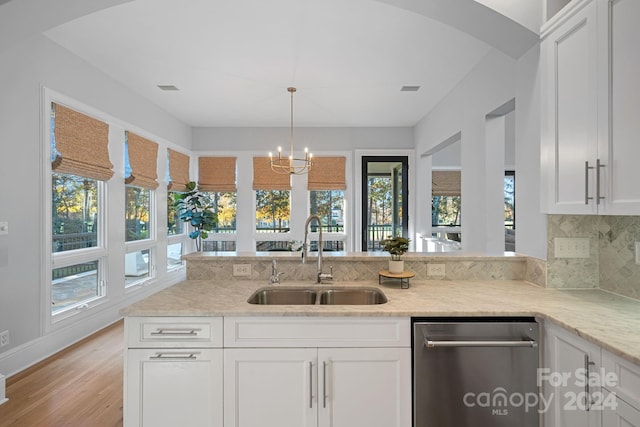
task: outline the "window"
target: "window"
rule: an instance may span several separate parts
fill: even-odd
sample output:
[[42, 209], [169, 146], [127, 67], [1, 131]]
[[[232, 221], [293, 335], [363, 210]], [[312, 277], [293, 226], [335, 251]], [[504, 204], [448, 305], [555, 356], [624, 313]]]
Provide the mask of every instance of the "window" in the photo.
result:
[[[323, 241], [323, 250], [344, 250], [345, 224], [345, 213], [346, 165], [346, 157], [315, 157], [313, 161], [313, 166], [309, 173], [307, 186], [309, 197], [309, 213], [319, 216], [323, 233], [327, 233]], [[310, 226], [311, 232], [316, 231], [318, 225], [313, 221]], [[313, 249], [313, 245], [309, 246]]]
[[236, 233], [236, 208], [237, 192], [206, 192], [212, 201], [214, 208], [213, 207], [214, 212], [217, 216], [218, 222], [216, 228], [211, 232], [216, 233]]
[[104, 182], [113, 175], [108, 149], [108, 124], [56, 103], [51, 103], [49, 127], [51, 171], [51, 273], [48, 298], [50, 313], [55, 321], [79, 312], [75, 310], [92, 306], [105, 296], [104, 268], [106, 260], [106, 250], [103, 237], [103, 225], [106, 219], [104, 199]]
[[167, 271], [170, 271], [179, 268], [183, 266], [183, 262], [181, 259], [183, 247], [182, 241], [178, 243], [167, 244]]
[[132, 186], [125, 186], [125, 227], [126, 231], [125, 238], [126, 242], [149, 239], [151, 230], [151, 191], [144, 188]]
[[155, 243], [154, 223], [155, 203], [155, 189], [160, 185], [157, 181], [157, 155], [158, 145], [154, 142], [130, 132], [125, 132], [125, 139], [125, 223], [125, 287], [141, 284], [153, 278], [154, 274], [153, 264], [154, 260], [152, 247]]
[[167, 149], [167, 164], [166, 170], [168, 186], [167, 205], [167, 232], [168, 236], [182, 235], [185, 231], [184, 222], [179, 219], [179, 215], [174, 205], [174, 195], [187, 191], [187, 183], [190, 181], [189, 176], [189, 168], [190, 158], [186, 155], [171, 149]]
[[284, 233], [289, 232], [291, 210], [290, 209], [291, 205], [290, 200], [290, 190], [256, 190], [256, 231], [260, 233]]
[[127, 287], [141, 283], [150, 278], [150, 270], [149, 266], [150, 258], [150, 249], [145, 249], [143, 250], [135, 251], [126, 253], [125, 258], [125, 286]]
[[207, 240], [203, 242], [203, 250], [210, 251], [236, 251], [236, 217], [237, 213], [236, 162], [236, 157], [200, 157], [198, 161], [199, 169], [198, 189], [207, 194], [212, 202], [214, 212], [218, 221], [215, 229], [210, 232]]
[[179, 214], [177, 210], [174, 205], [174, 195], [181, 193], [179, 192], [169, 191], [167, 199], [167, 235], [172, 236], [184, 234], [185, 230], [184, 222], [179, 218]]
[[98, 246], [98, 214], [99, 210], [98, 201], [98, 180], [53, 172], [52, 177], [52, 249], [53, 253], [94, 247]]

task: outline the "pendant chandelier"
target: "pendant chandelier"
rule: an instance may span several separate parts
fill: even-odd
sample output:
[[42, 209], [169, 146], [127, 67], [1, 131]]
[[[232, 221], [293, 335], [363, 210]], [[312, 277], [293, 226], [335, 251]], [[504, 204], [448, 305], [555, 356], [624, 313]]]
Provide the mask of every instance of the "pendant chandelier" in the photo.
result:
[[312, 154], [308, 152], [307, 148], [304, 149], [304, 158], [298, 158], [294, 157], [294, 141], [293, 118], [293, 95], [296, 91], [296, 87], [290, 87], [286, 89], [291, 95], [291, 114], [290, 137], [290, 149], [288, 157], [282, 157], [282, 147], [278, 146], [278, 154], [275, 159], [271, 152], [269, 153], [271, 169], [276, 173], [292, 175], [299, 175], [308, 173], [312, 165]]

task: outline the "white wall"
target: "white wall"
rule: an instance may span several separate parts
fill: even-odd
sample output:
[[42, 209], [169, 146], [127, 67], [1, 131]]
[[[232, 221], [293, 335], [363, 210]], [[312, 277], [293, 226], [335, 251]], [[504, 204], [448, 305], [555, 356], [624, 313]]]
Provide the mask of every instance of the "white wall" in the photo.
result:
[[44, 37], [37, 35], [0, 53], [0, 141], [3, 151], [0, 157], [0, 178], [3, 184], [0, 194], [0, 221], [9, 221], [9, 235], [0, 237], [0, 331], [9, 330], [11, 343], [0, 354], [0, 373], [10, 374], [61, 348], [118, 318], [118, 306], [123, 300], [113, 300], [80, 323], [45, 336], [43, 313], [47, 308], [41, 306], [44, 283], [50, 278], [50, 272], [40, 270], [41, 258], [49, 252], [42, 246], [44, 225], [41, 221], [44, 200], [48, 199], [43, 193], [43, 166], [42, 87], [46, 87], [173, 143], [190, 149], [191, 129]]
[[539, 46], [535, 46], [518, 60], [516, 67], [516, 162], [517, 166], [516, 189], [516, 251], [540, 259], [546, 259], [547, 254], [546, 235], [546, 215], [541, 213], [540, 197], [541, 181], [540, 148], [540, 92], [538, 67], [540, 54]]
[[[495, 148], [488, 147], [486, 141], [487, 114], [516, 97], [515, 130], [515, 159], [517, 174], [516, 182], [517, 212], [517, 251], [524, 254], [544, 258], [540, 249], [546, 244], [540, 237], [545, 235], [538, 204], [539, 180], [539, 122], [537, 84], [537, 46], [517, 61], [495, 50], [491, 51], [442, 102], [437, 105], [415, 128], [416, 154], [426, 153], [461, 131], [462, 205], [462, 241], [464, 251], [487, 253], [486, 227], [488, 211], [486, 194], [487, 158], [498, 154]], [[430, 234], [430, 178], [431, 157], [423, 157], [418, 160], [418, 182], [425, 184], [417, 195], [417, 209], [416, 232], [420, 234]], [[507, 116], [506, 128], [509, 133], [510, 125]], [[534, 188], [536, 194], [530, 197]], [[504, 156], [504, 146], [500, 154]]]
[[[296, 150], [308, 147], [311, 152], [318, 152], [330, 150], [383, 149], [414, 149], [414, 129], [409, 127], [351, 128], [326, 128], [308, 127], [302, 128], [294, 127], [294, 142]], [[283, 150], [287, 151], [289, 143], [289, 128], [276, 128], [257, 127], [253, 128], [193, 128], [193, 151], [203, 151], [215, 149], [224, 150], [243, 150], [261, 152], [266, 156], [269, 151], [275, 152], [278, 146], [283, 146]]]

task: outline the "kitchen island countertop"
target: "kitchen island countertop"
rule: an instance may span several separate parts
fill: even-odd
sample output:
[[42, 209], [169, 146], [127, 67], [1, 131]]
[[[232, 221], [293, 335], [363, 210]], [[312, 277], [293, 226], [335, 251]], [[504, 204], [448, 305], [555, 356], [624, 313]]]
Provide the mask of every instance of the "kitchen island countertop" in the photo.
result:
[[256, 305], [246, 303], [249, 296], [257, 289], [268, 285], [263, 281], [239, 281], [186, 280], [120, 310], [124, 316], [366, 316], [396, 316], [400, 317], [423, 316], [535, 316], [557, 324], [593, 343], [640, 366], [640, 301], [620, 296], [596, 289], [582, 290], [562, 290], [543, 288], [524, 281], [478, 281], [466, 280], [444, 281], [411, 281], [410, 289], [400, 289], [399, 283], [368, 281], [340, 282], [318, 285], [308, 282], [285, 282], [279, 287], [292, 286], [326, 287], [333, 286], [368, 286], [381, 288], [388, 298], [387, 304], [375, 305]]

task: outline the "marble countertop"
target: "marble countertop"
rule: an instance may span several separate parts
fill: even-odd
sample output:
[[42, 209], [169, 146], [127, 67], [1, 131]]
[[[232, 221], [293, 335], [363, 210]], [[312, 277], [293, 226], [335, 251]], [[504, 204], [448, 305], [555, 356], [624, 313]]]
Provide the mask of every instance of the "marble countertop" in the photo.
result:
[[619, 296], [596, 289], [586, 290], [561, 290], [544, 288], [522, 281], [411, 281], [409, 289], [401, 289], [398, 281], [385, 282], [381, 285], [372, 281], [344, 282], [320, 285], [307, 282], [285, 282], [277, 286], [372, 286], [381, 288], [388, 298], [387, 304], [353, 306], [297, 305], [276, 306], [253, 305], [246, 302], [250, 295], [257, 289], [268, 285], [264, 281], [228, 282], [205, 280], [189, 280], [170, 287], [123, 309], [121, 313], [126, 316], [401, 316], [535, 316], [552, 322], [640, 366], [640, 301]]

